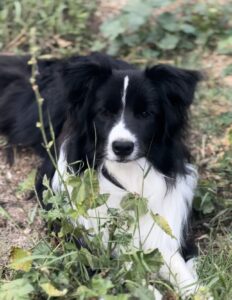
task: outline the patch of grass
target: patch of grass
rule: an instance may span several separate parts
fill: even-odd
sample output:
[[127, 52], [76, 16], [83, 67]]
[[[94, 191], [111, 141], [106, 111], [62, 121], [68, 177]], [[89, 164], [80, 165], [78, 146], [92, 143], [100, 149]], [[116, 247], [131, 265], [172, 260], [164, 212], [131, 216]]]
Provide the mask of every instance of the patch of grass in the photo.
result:
[[[208, 205], [208, 212], [212, 212], [216, 206], [221, 209], [227, 205], [232, 205], [229, 200], [231, 199], [231, 190], [232, 164], [231, 160], [232, 150], [232, 145], [230, 135], [230, 130], [232, 122], [232, 99], [229, 87], [219, 86], [217, 82], [208, 82], [202, 89], [200, 96], [193, 109], [194, 139], [194, 143], [195, 153], [197, 157], [197, 165], [199, 166], [202, 180], [200, 181], [199, 188], [201, 204], [204, 198], [205, 209]], [[198, 208], [199, 206], [199, 198], [197, 198], [198, 202]]]
[[60, 54], [79, 53], [89, 48], [91, 44], [92, 29], [90, 25], [90, 19], [96, 7], [96, 0], [89, 1], [77, 0], [68, 1], [58, 0], [43, 0], [45, 1], [29, 0], [16, 1], [8, 0], [3, 0], [0, 4], [0, 50], [5, 52], [12, 51], [22, 53], [29, 52], [29, 32], [32, 27], [37, 27], [37, 41], [42, 53], [51, 53], [54, 55]]
[[216, 234], [215, 228], [211, 233], [205, 243], [206, 248], [203, 248], [200, 253], [199, 271], [200, 277], [204, 284], [208, 286], [214, 298], [218, 300], [222, 299], [226, 300], [230, 300], [232, 295], [232, 280], [231, 276], [232, 270], [232, 242], [231, 227], [225, 232]]
[[196, 163], [199, 167], [200, 178], [194, 204], [198, 217], [195, 222], [195, 226], [199, 231], [197, 234], [199, 241], [200, 253], [199, 274], [201, 279], [210, 290], [216, 300], [224, 299], [229, 300], [232, 296], [232, 283], [231, 279], [232, 265], [232, 222], [232, 184], [231, 180], [232, 176], [232, 145], [231, 141], [232, 105], [231, 88], [223, 85], [220, 81], [209, 80], [202, 87], [200, 94], [192, 110], [193, 118], [193, 147], [196, 159]]

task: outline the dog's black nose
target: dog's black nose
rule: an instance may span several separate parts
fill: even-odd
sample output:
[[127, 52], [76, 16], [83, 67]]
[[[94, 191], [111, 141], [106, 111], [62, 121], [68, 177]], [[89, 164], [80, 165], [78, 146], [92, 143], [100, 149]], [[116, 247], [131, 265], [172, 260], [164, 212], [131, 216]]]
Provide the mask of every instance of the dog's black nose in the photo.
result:
[[133, 151], [134, 147], [134, 143], [129, 141], [115, 141], [112, 143], [112, 147], [115, 154], [119, 156], [126, 156], [130, 155]]

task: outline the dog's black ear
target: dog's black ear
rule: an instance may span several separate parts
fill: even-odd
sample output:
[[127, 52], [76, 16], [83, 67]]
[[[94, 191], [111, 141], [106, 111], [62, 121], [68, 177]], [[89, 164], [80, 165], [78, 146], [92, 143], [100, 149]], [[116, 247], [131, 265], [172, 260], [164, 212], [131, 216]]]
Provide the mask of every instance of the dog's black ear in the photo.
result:
[[162, 90], [162, 92], [173, 106], [181, 106], [188, 107], [192, 103], [197, 84], [202, 78], [201, 72], [191, 70], [187, 70], [170, 66], [168, 65], [164, 65], [160, 64], [147, 69], [146, 69], [145, 73], [148, 78], [153, 81], [157, 88]]
[[67, 97], [69, 104], [80, 105], [84, 102], [89, 90], [93, 85], [96, 80], [99, 84], [108, 78], [112, 74], [112, 70], [110, 66], [107, 62], [99, 61], [99, 62], [88, 60], [84, 61], [80, 58], [75, 61], [71, 61], [67, 63], [64, 69], [64, 83]]
[[202, 78], [201, 73], [197, 71], [187, 70], [161, 64], [145, 70], [146, 77], [150, 79], [154, 85], [155, 88], [160, 96], [162, 106], [165, 117], [165, 132], [169, 137], [173, 137], [179, 134], [184, 131], [186, 127], [188, 107], [190, 106], [193, 101], [196, 88], [198, 83]]

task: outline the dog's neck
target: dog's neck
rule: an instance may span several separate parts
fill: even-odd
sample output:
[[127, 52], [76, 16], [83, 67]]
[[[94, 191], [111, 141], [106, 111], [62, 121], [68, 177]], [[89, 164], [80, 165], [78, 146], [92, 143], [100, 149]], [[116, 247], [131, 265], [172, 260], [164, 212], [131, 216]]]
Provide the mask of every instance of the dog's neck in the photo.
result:
[[110, 181], [117, 186], [129, 192], [141, 194], [143, 187], [143, 183], [145, 179], [151, 168], [150, 163], [144, 158], [140, 158], [140, 159], [124, 163], [123, 162], [119, 162], [107, 160], [104, 161], [101, 168], [105, 177]]

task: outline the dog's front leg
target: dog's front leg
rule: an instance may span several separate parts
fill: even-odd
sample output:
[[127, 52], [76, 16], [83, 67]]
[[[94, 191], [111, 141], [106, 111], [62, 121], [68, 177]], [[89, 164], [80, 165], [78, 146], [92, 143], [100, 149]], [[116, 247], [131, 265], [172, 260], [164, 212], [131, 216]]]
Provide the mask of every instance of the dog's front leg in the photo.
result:
[[186, 263], [180, 253], [176, 251], [174, 254], [172, 251], [168, 251], [164, 250], [166, 251], [161, 251], [164, 260], [164, 264], [161, 268], [160, 272], [160, 276], [167, 280], [179, 291], [181, 295], [184, 299], [195, 293], [197, 290], [197, 281], [196, 279], [190, 271]]

